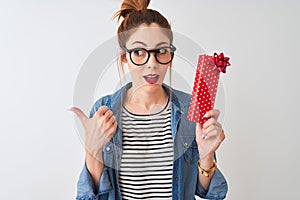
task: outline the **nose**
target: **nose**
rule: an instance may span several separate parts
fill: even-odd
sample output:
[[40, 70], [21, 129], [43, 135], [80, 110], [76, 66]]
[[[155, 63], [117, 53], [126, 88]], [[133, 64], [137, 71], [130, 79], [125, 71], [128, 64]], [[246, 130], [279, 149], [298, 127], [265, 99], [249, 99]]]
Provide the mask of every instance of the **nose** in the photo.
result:
[[158, 65], [158, 63], [155, 57], [155, 53], [151, 52], [150, 55], [149, 59], [147, 63], [147, 67], [149, 68], [154, 67], [156, 68]]

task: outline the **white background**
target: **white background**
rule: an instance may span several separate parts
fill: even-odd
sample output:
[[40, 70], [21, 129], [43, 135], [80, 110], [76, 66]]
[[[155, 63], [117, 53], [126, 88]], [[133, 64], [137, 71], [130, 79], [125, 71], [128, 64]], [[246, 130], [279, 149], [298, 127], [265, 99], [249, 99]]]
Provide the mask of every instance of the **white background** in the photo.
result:
[[[296, 0], [275, 1], [199, 0], [179, 0], [165, 1], [153, 0], [149, 7], [160, 10], [170, 21], [175, 31], [183, 34], [199, 44], [209, 53], [224, 51], [231, 59], [232, 66], [228, 68], [227, 75], [222, 77], [226, 98], [226, 114], [223, 122], [227, 137], [218, 152], [218, 165], [226, 177], [229, 185], [228, 199], [295, 199], [298, 195], [299, 166], [298, 156], [300, 85], [297, 80], [300, 72], [299, 45], [299, 15], [300, 5]], [[66, 110], [73, 104], [73, 92], [77, 76], [82, 65], [91, 52], [105, 41], [116, 35], [117, 22], [110, 19], [122, 2], [116, 0], [47, 0], [12, 0], [8, 1], [0, 0], [0, 99], [1, 123], [0, 156], [1, 160], [0, 177], [0, 199], [24, 199], [28, 200], [45, 199], [75, 199], [76, 183], [83, 164], [84, 152], [75, 128], [74, 116]]]

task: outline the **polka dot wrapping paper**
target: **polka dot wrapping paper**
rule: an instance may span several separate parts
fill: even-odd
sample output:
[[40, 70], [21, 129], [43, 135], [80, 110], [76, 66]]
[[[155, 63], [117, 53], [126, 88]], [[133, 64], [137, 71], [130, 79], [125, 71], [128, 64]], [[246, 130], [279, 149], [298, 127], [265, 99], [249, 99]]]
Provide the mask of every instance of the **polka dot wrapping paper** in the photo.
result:
[[225, 68], [231, 64], [228, 62], [229, 58], [225, 58], [225, 62], [224, 59], [223, 53], [219, 54], [222, 56], [224, 66], [217, 67], [218, 61], [216, 52], [214, 56], [204, 55], [200, 55], [198, 61], [191, 99], [188, 114], [188, 120], [199, 123], [203, 124], [210, 118], [202, 118], [206, 113], [214, 108], [214, 106], [218, 85], [220, 75], [220, 71], [226, 72]]

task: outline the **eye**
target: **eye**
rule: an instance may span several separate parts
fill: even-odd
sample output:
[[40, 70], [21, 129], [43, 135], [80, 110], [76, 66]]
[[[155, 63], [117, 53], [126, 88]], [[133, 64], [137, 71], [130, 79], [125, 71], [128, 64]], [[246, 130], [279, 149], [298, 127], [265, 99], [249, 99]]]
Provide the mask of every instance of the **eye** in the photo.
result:
[[157, 52], [159, 52], [157, 53], [163, 55], [168, 53], [169, 52], [167, 48], [161, 48], [160, 50], [159, 48]]
[[133, 52], [134, 56], [141, 57], [145, 55], [146, 54], [145, 50], [141, 49], [137, 49], [133, 50]]

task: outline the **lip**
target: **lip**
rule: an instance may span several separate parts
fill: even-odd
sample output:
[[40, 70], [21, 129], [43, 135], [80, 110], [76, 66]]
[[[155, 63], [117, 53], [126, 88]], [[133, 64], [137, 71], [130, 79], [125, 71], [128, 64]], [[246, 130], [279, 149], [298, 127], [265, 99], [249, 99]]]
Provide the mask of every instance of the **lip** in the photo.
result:
[[158, 83], [157, 82], [159, 79], [159, 75], [157, 74], [148, 74], [144, 76], [143, 77], [147, 83], [152, 84]]

